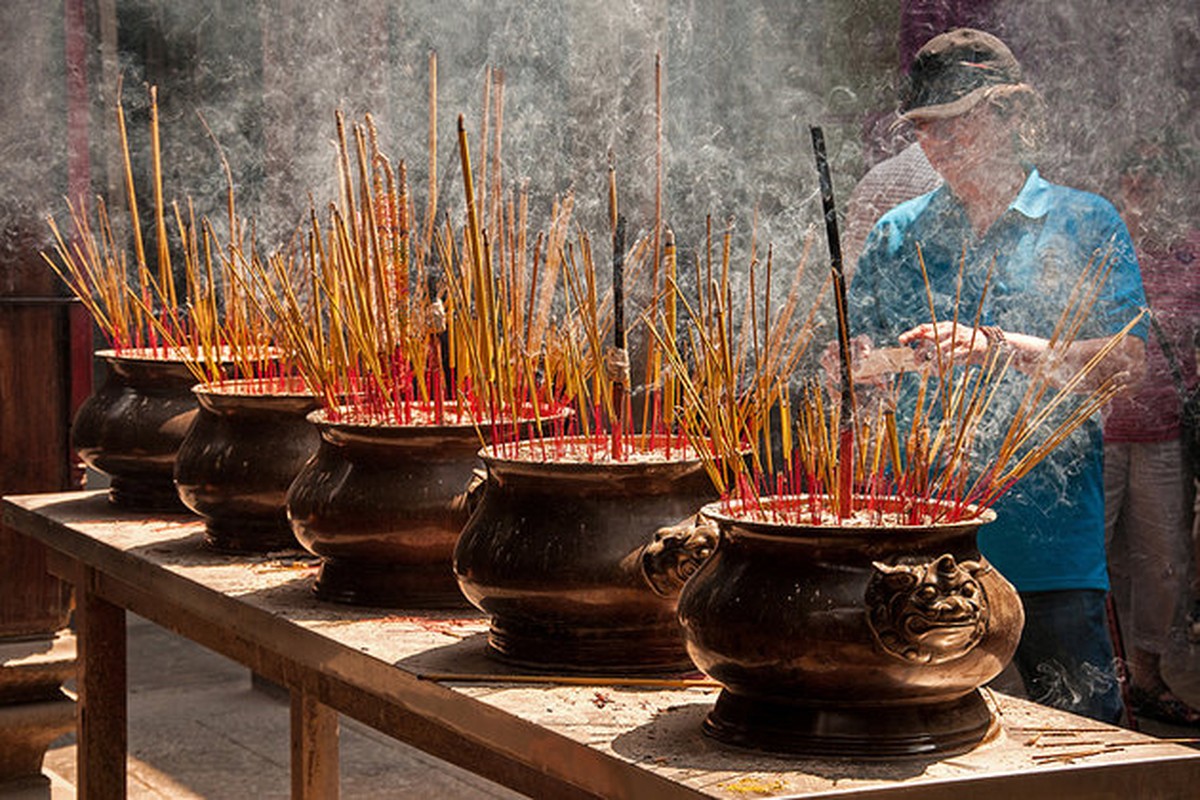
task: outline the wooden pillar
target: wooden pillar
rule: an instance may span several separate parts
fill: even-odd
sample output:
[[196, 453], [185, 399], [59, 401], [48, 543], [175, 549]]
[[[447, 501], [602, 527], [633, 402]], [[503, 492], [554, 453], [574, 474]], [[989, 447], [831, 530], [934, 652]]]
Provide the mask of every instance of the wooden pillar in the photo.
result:
[[337, 800], [339, 792], [338, 713], [303, 690], [293, 688], [291, 696], [291, 797], [295, 800]]
[[[84, 0], [65, 0], [59, 5], [32, 0], [15, 0], [6, 10], [7, 23], [0, 32], [0, 67], [7, 78], [0, 86], [0, 101], [10, 112], [0, 130], [0, 150], [6, 154], [6, 184], [0, 194], [0, 494], [63, 490], [79, 483], [69, 448], [69, 423], [74, 406], [90, 391], [91, 321], [62, 296], [62, 290], [38, 253], [49, 244], [45, 213], [62, 205], [61, 196], [86, 190], [88, 169], [87, 37]], [[0, 744], [0, 785], [15, 782], [49, 785], [40, 771], [48, 743], [74, 724], [75, 707], [60, 687], [75, 665], [75, 638], [65, 629], [70, 611], [70, 589], [47, 574], [43, 548], [0, 526], [0, 728], [5, 733]]]
[[76, 585], [79, 596], [77, 619], [80, 648], [79, 680], [80, 714], [77, 750], [77, 790], [79, 798], [111, 798], [117, 800], [126, 796], [127, 725], [127, 646], [124, 610], [105, 601], [90, 591], [96, 575], [89, 569], [80, 569], [81, 576]]

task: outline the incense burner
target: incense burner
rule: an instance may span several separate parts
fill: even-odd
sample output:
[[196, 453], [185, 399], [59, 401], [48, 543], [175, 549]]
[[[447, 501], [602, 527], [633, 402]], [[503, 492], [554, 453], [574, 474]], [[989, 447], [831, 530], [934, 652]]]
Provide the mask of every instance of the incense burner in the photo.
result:
[[[994, 730], [991, 712], [977, 689], [1000, 673], [1015, 651], [1025, 618], [1016, 590], [980, 554], [975, 542], [977, 529], [995, 516], [990, 510], [970, 521], [909, 526], [806, 524], [759, 521], [741, 507], [711, 504], [701, 512], [720, 527], [717, 550], [684, 587], [677, 606], [691, 656], [700, 669], [725, 687], [703, 726], [707, 734], [727, 743], [763, 750], [827, 757], [886, 758], [949, 752], [971, 748]], [[764, 498], [767, 520], [775, 498]]]
[[175, 486], [183, 503], [204, 519], [206, 545], [223, 552], [264, 552], [298, 547], [287, 518], [286, 499], [289, 486], [317, 449], [321, 436], [305, 416], [320, 406], [316, 395], [304, 389], [302, 382], [269, 388], [260, 380], [245, 380], [192, 388], [200, 409], [177, 454], [174, 471]]
[[173, 477], [176, 454], [197, 412], [197, 403], [191, 389], [196, 380], [182, 359], [147, 350], [101, 350], [94, 354], [106, 364], [106, 377], [76, 412], [71, 429], [71, 444], [86, 465], [110, 478], [109, 498], [112, 503], [125, 508], [147, 510], [185, 511], [176, 492]]
[[289, 489], [286, 504], [292, 531], [302, 547], [323, 559], [313, 590], [318, 597], [338, 602], [387, 607], [452, 607], [465, 605], [450, 566], [455, 542], [469, 515], [469, 488], [478, 465], [479, 435], [472, 424], [388, 424], [333, 420], [328, 410], [318, 410], [308, 416], [322, 439], [313, 458], [302, 468]]
[[523, 449], [509, 456], [486, 450], [480, 454], [487, 467], [487, 480], [480, 503], [458, 540], [453, 567], [466, 598], [490, 616], [489, 652], [504, 662], [527, 668], [589, 674], [663, 673], [693, 670], [674, 609], [680, 587], [710, 553], [716, 540], [714, 527], [692, 519], [701, 506], [713, 498], [713, 489], [699, 459], [664, 458], [596, 463], [543, 459], [535, 444], [523, 442]]

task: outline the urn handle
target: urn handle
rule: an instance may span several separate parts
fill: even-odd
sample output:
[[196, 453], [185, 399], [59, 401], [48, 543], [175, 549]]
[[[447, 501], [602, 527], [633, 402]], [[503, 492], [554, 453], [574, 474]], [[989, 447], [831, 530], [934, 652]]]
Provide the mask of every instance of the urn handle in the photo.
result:
[[470, 478], [462, 493], [454, 497], [451, 503], [451, 507], [468, 518], [472, 515], [481, 502], [486, 489], [488, 476], [486, 470], [479, 468], [473, 468]]
[[653, 540], [642, 548], [640, 562], [643, 576], [654, 592], [664, 598], [678, 594], [689, 577], [696, 572], [711, 555], [718, 543], [718, 529], [715, 523], [698, 514], [673, 525], [657, 529]]
[[869, 626], [878, 644], [889, 654], [901, 660], [916, 664], [939, 664], [963, 657], [980, 642], [987, 630], [989, 618], [988, 599], [980, 577], [992, 568], [984, 561], [957, 561], [952, 554], [944, 554], [929, 561], [889, 565], [873, 561], [873, 573], [866, 588], [865, 597]]

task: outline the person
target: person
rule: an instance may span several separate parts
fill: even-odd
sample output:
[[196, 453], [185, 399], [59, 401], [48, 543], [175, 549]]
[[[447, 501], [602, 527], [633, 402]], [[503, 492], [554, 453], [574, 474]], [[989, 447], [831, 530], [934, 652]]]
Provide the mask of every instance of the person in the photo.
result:
[[[920, 146], [896, 117], [894, 109], [889, 109], [884, 118], [877, 119], [864, 148], [867, 153], [882, 149], [885, 157], [869, 159], [870, 167], [858, 182], [847, 199], [844, 231], [841, 240], [845, 280], [850, 280], [868, 234], [883, 213], [904, 201], [933, 190], [941, 183], [941, 178], [929, 163]], [[900, 75], [907, 76], [919, 47], [935, 35], [954, 28], [991, 28], [998, 20], [994, 0], [901, 0], [898, 42]]]
[[941, 178], [929, 162], [919, 144], [914, 140], [897, 153], [872, 166], [854, 187], [847, 201], [846, 226], [842, 241], [845, 279], [850, 280], [868, 234], [882, 214], [904, 201], [933, 190], [941, 184]]
[[1178, 166], [1178, 157], [1165, 145], [1147, 140], [1132, 147], [1120, 170], [1117, 198], [1133, 239], [1154, 321], [1147, 342], [1147, 368], [1138, 389], [1113, 401], [1104, 422], [1106, 527], [1113, 591], [1125, 646], [1132, 713], [1176, 724], [1200, 725], [1200, 712], [1175, 694], [1162, 677], [1161, 662], [1188, 583], [1189, 541], [1192, 529], [1191, 474], [1181, 440], [1181, 386], [1190, 391], [1197, 383], [1195, 343], [1200, 316], [1200, 231], [1174, 232], [1178, 226], [1165, 193], [1167, 173]]
[[[993, 399], [988, 414], [1001, 415], [1006, 401], [1011, 414], [1028, 375], [1042, 369], [1056, 325], [1080, 276], [1101, 259], [1111, 270], [1070, 345], [1053, 353], [1068, 374], [1078, 370], [1139, 314], [1146, 301], [1128, 231], [1111, 203], [1096, 195], [1050, 183], [1033, 167], [1045, 108], [1038, 92], [1023, 80], [1019, 62], [999, 38], [977, 29], [959, 28], [934, 37], [917, 52], [901, 102], [902, 117], [913, 124], [920, 147], [944, 181], [941, 187], [887, 211], [869, 235], [848, 292], [850, 327], [858, 352], [896, 343], [940, 349], [944, 355], [981, 364], [991, 346], [1012, 352], [1003, 399]], [[1018, 589], [1027, 619], [1014, 661], [1031, 699], [1116, 724], [1124, 714], [1108, 626], [1101, 431], [1097, 419], [1090, 419], [993, 505], [998, 518], [979, 529], [980, 552]], [[1144, 346], [1144, 325], [1139, 324], [1117, 342], [1080, 389], [1093, 391], [1100, 381], [1123, 374], [1136, 381]], [[984, 437], [983, 446], [997, 446], [998, 436]]]

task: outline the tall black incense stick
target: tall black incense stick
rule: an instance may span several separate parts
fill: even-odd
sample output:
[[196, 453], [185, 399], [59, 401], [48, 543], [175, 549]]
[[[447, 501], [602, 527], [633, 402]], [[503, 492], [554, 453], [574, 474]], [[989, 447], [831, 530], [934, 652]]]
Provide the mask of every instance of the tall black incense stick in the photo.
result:
[[853, 466], [854, 418], [853, 383], [851, 373], [848, 316], [846, 290], [832, 185], [822, 128], [812, 125], [811, 132], [818, 173], [824, 213], [835, 295], [840, 368], [841, 393], [839, 428], [838, 485], [838, 517], [848, 517], [851, 511]]
[[623, 350], [626, 346], [624, 311], [624, 271], [625, 229], [626, 222], [624, 215], [619, 215], [613, 235], [612, 274], [613, 291], [614, 337], [614, 347]]
[[[624, 314], [624, 285], [625, 217], [618, 214], [613, 234], [612, 244], [613, 318], [613, 344], [618, 356], [627, 361], [623, 352], [626, 346], [626, 338]], [[612, 380], [612, 405], [613, 409], [611, 450], [613, 459], [618, 461], [623, 455], [622, 435], [625, 421], [626, 389], [623, 375]]]

